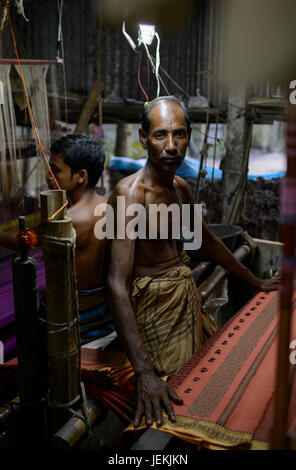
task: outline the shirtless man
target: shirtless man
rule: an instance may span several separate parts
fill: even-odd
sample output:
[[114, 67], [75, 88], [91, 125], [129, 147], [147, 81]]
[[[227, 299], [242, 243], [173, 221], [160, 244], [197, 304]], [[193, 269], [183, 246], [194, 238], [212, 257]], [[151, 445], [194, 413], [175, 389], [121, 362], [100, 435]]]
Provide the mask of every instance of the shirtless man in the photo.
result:
[[[182, 363], [187, 360], [205, 338], [200, 341], [181, 335], [189, 331], [192, 337], [201, 335], [204, 319], [197, 297], [197, 292], [191, 275], [182, 264], [176, 239], [118, 239], [112, 240], [108, 284], [113, 320], [120, 340], [134, 370], [137, 383], [137, 408], [134, 421], [135, 428], [139, 425], [142, 416], [146, 418], [146, 423], [149, 427], [155, 419], [158, 426], [162, 425], [162, 405], [170, 420], [174, 423], [175, 417], [171, 401], [180, 405], [182, 401], [161, 377], [174, 372], [174, 364], [190, 343], [192, 350], [187, 350]], [[124, 196], [126, 205], [139, 202], [147, 209], [150, 204], [190, 203], [193, 209], [194, 201], [188, 185], [183, 179], [175, 175], [185, 156], [191, 133], [189, 117], [183, 104], [173, 97], [160, 97], [151, 102], [144, 110], [139, 137], [142, 147], [148, 150], [148, 158], [145, 166], [138, 172], [120, 181], [114, 190], [109, 200], [116, 212], [117, 196]], [[213, 235], [203, 222], [202, 233], [202, 246], [214, 261], [260, 291], [267, 291], [277, 289], [278, 280], [260, 280], [236, 259], [220, 240]], [[158, 306], [164, 296], [169, 307], [161, 306], [158, 319], [157, 315]], [[163, 371], [158, 368], [165, 360], [166, 366]], [[173, 320], [173, 328], [169, 323], [169, 315]], [[156, 289], [149, 290], [157, 282]], [[184, 310], [180, 310], [180, 304], [184, 304]], [[188, 307], [191, 313], [186, 317]], [[196, 331], [194, 322], [199, 325]], [[158, 349], [162, 353], [157, 357]], [[184, 294], [186, 288], [189, 294]], [[149, 324], [145, 324], [147, 317]], [[190, 323], [193, 316], [195, 320]]]
[[[89, 289], [97, 286], [103, 282], [103, 267], [105, 256], [105, 240], [98, 240], [94, 235], [94, 225], [98, 218], [93, 215], [96, 205], [106, 203], [106, 199], [96, 193], [95, 187], [103, 171], [105, 158], [104, 153], [97, 142], [84, 135], [68, 135], [58, 140], [52, 145], [50, 163], [52, 171], [61, 188], [66, 190], [69, 203], [67, 213], [72, 220], [76, 233], [76, 269], [78, 289]], [[0, 245], [11, 250], [17, 250], [17, 242], [14, 234], [6, 232], [0, 232]], [[52, 176], [48, 172], [47, 181], [49, 189], [57, 189]]]
[[[108, 335], [114, 331], [110, 313], [108, 312], [106, 295], [104, 287], [106, 276], [106, 240], [98, 240], [94, 234], [94, 227], [99, 218], [94, 216], [94, 210], [97, 205], [106, 203], [106, 199], [96, 193], [95, 187], [103, 171], [105, 156], [103, 151], [97, 141], [85, 135], [67, 135], [54, 142], [51, 149], [50, 167], [60, 187], [66, 191], [69, 204], [67, 213], [72, 220], [73, 226], [76, 232], [76, 245], [75, 252], [76, 274], [80, 311], [81, 341], [85, 343]], [[0, 245], [12, 249], [17, 249], [16, 237], [11, 234], [0, 232]], [[54, 181], [50, 173], [47, 173], [47, 181], [49, 189], [57, 189]], [[98, 326], [98, 322], [104, 322], [104, 327], [94, 327], [95, 322]]]
[[[65, 190], [70, 204], [66, 214], [72, 219], [73, 226], [76, 232], [76, 249], [75, 253], [77, 284], [78, 289], [90, 289], [102, 284], [104, 280], [104, 269], [106, 246], [106, 240], [98, 240], [94, 234], [94, 226], [98, 219], [94, 214], [95, 206], [106, 203], [106, 199], [96, 193], [95, 187], [103, 171], [105, 158], [103, 150], [95, 140], [83, 135], [68, 135], [56, 141], [51, 148], [50, 166], [55, 177], [61, 188]], [[50, 173], [47, 173], [47, 181], [49, 189], [57, 189]]]

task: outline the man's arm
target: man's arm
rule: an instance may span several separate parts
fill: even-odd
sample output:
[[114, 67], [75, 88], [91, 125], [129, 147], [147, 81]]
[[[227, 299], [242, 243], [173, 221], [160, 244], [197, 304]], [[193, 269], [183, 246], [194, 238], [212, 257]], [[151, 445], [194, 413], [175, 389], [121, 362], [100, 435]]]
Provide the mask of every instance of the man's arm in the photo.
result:
[[137, 326], [134, 312], [129, 297], [129, 289], [134, 263], [135, 241], [126, 238], [122, 240], [118, 239], [112, 240], [110, 257], [110, 261], [107, 285], [109, 292], [109, 298], [113, 319], [119, 338], [132, 365], [135, 373], [137, 384], [137, 408], [134, 421], [135, 428], [139, 425], [143, 414], [149, 427], [153, 422], [155, 416], [158, 427], [163, 423], [162, 418], [161, 406], [162, 404], [171, 421], [175, 422], [175, 417], [172, 405], [170, 399], [177, 404], [182, 404], [182, 400], [177, 396], [170, 386], [155, 374], [154, 369], [148, 354], [144, 346]]
[[[251, 272], [248, 268], [238, 261], [228, 248], [224, 244], [221, 240], [212, 233], [205, 222], [203, 222], [202, 231], [202, 247], [205, 252], [207, 252], [211, 259], [221, 266], [235, 275], [251, 286], [259, 291], [271, 291], [279, 289], [280, 281], [279, 277], [265, 280], [260, 279]], [[180, 178], [177, 179], [183, 194], [183, 203], [190, 203], [192, 207], [191, 216], [191, 220], [193, 220], [193, 208], [194, 200], [187, 182]]]
[[203, 222], [202, 239], [202, 246], [203, 248], [215, 262], [238, 277], [251, 286], [259, 291], [270, 291], [278, 289], [281, 281], [277, 278], [265, 280], [260, 279], [251, 272], [248, 268], [238, 261], [228, 248], [224, 244], [223, 242], [210, 232], [205, 222]]
[[17, 245], [17, 240], [15, 234], [8, 232], [6, 232], [0, 231], [0, 246], [11, 250], [15, 250], [16, 251], [18, 246]]

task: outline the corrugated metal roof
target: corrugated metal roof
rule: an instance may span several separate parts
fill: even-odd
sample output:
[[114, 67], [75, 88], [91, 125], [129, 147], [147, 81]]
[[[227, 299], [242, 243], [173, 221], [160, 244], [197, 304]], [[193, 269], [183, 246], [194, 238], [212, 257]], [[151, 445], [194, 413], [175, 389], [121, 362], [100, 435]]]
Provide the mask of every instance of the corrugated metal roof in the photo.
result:
[[[171, 76], [189, 95], [194, 96], [198, 87], [202, 96], [207, 96], [207, 73], [201, 73], [207, 69], [209, 61], [210, 27], [210, 0], [200, 0], [192, 12], [183, 31], [166, 32], [158, 30], [161, 40], [160, 54], [162, 66]], [[92, 2], [87, 0], [64, 0], [63, 19], [63, 34], [66, 63], [67, 90], [87, 96], [97, 75], [98, 35], [98, 26]], [[133, 52], [123, 35], [120, 27], [110, 29], [103, 22], [101, 48], [101, 68], [104, 85], [103, 96], [115, 95], [123, 99], [145, 100], [137, 81], [137, 75], [139, 56]], [[26, 14], [31, 21], [27, 24], [22, 17], [14, 12], [13, 19], [20, 51], [23, 57], [35, 59], [54, 59], [56, 55], [58, 24], [58, 12], [56, 0], [32, 0], [24, 2]], [[212, 58], [213, 76], [211, 99], [212, 106], [226, 105], [227, 95], [221, 84], [223, 68], [223, 30], [224, 0], [213, 0], [213, 54]], [[156, 96], [156, 80], [147, 64], [147, 58], [143, 55], [141, 74], [142, 83], [151, 98]], [[271, 96], [277, 87], [268, 83], [254, 84], [253, 95], [265, 97]], [[162, 74], [163, 79], [170, 93], [181, 94], [179, 89]], [[63, 90], [62, 66], [58, 65], [59, 85]], [[150, 51], [155, 52], [155, 40]], [[11, 45], [9, 55], [14, 56]], [[162, 86], [160, 94], [166, 94]]]
[[[203, 95], [207, 93], [207, 82], [206, 75], [196, 73], [207, 68], [208, 61], [209, 25], [209, 4], [208, 0], [202, 0], [200, 4], [200, 9], [195, 8], [184, 31], [165, 33], [158, 31], [161, 39], [161, 64], [178, 84], [190, 95], [195, 95], [196, 88], [200, 88]], [[92, 7], [93, 3], [86, 0], [64, 0], [63, 19], [63, 31], [67, 78], [67, 86], [72, 92], [87, 94], [97, 73], [98, 31], [98, 27]], [[103, 24], [102, 39], [102, 74], [105, 85], [104, 96], [112, 93], [123, 98], [143, 99], [143, 95], [137, 83], [137, 72], [139, 56], [133, 52], [123, 35], [120, 28], [112, 30]], [[25, 1], [25, 10], [30, 22], [26, 23], [22, 17], [14, 14], [14, 22], [20, 48], [24, 51], [27, 58], [38, 59], [53, 59], [56, 55], [58, 20], [57, 2], [53, 0]], [[215, 74], [221, 70], [221, 55], [217, 46], [220, 41], [220, 21], [221, 9], [217, 7], [219, 2], [215, 1], [214, 30], [215, 37], [214, 52], [214, 64]], [[143, 57], [141, 76], [143, 85], [150, 90], [151, 94], [155, 95], [155, 79], [152, 73], [148, 74], [147, 59]], [[181, 92], [164, 76], [162, 76], [170, 92]], [[219, 91], [214, 88], [214, 96], [219, 100]], [[150, 50], [155, 53], [155, 40]]]

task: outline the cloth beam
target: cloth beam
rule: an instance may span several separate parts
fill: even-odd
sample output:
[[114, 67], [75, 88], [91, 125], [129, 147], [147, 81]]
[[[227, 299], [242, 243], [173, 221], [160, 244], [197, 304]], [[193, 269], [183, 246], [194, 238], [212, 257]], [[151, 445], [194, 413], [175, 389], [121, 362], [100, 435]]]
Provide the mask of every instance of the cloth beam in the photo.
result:
[[[171, 423], [164, 415], [165, 425], [160, 429], [199, 447], [216, 449], [247, 448], [268, 448], [272, 422], [277, 350], [277, 339], [279, 316], [279, 292], [258, 294], [197, 351], [178, 373], [169, 382], [185, 403], [181, 406], [174, 406], [176, 417], [176, 423]], [[296, 432], [296, 395], [292, 393], [289, 416], [289, 431]], [[131, 424], [123, 433], [123, 445], [129, 447], [135, 438], [136, 432]], [[296, 339], [296, 292], [294, 292], [291, 339]], [[144, 421], [138, 431], [144, 430]], [[296, 379], [292, 388], [296, 390]], [[154, 423], [153, 428], [158, 429]]]

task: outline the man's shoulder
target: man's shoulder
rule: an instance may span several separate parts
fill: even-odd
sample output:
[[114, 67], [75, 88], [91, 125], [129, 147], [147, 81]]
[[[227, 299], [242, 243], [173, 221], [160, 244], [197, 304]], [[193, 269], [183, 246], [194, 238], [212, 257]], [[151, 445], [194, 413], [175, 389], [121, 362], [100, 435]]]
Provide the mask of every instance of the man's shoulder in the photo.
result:
[[187, 202], [190, 202], [193, 197], [191, 190], [187, 181], [180, 177], [181, 176], [176, 175], [174, 181], [176, 188], [181, 192], [184, 199], [187, 200], [191, 200]]
[[109, 201], [119, 196], [124, 196], [128, 201], [133, 202], [141, 202], [142, 198], [141, 183], [141, 170], [140, 170], [128, 176], [119, 181], [113, 190], [111, 195]]

